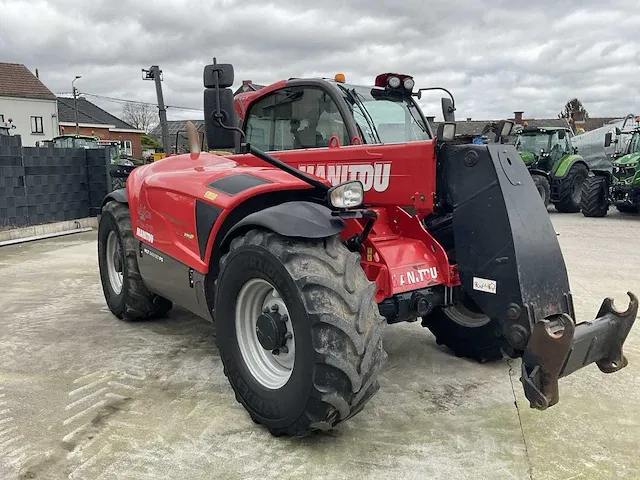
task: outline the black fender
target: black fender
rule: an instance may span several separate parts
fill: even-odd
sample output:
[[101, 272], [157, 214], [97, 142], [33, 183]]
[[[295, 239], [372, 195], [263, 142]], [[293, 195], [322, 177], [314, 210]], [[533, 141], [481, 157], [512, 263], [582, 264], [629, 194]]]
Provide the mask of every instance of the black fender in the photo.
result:
[[529, 169], [529, 171], [530, 175], [539, 175], [544, 177], [548, 179], [547, 180], [551, 181], [550, 174], [547, 172], [543, 170], [534, 168]]
[[342, 218], [332, 215], [332, 210], [325, 206], [310, 201], [290, 201], [266, 208], [249, 215], [234, 225], [228, 232], [223, 240], [222, 245], [226, 245], [241, 231], [246, 231], [253, 227], [262, 227], [273, 231], [281, 235], [289, 237], [316, 238], [326, 238], [340, 233], [346, 225]]
[[128, 199], [127, 195], [126, 188], [122, 188], [113, 191], [106, 195], [103, 200], [101, 205], [101, 209], [110, 201], [115, 201], [124, 204], [128, 204]]

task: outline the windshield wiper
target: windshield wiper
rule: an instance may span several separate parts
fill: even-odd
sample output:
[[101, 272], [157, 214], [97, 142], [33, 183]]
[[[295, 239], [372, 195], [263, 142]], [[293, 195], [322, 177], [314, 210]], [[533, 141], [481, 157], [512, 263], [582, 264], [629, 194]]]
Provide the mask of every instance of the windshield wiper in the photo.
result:
[[291, 93], [284, 97], [284, 98], [277, 102], [272, 105], [268, 105], [264, 107], [263, 106], [263, 110], [274, 108], [278, 106], [298, 100], [299, 98], [303, 96], [303, 91], [299, 90]]
[[340, 85], [339, 86], [347, 95], [351, 101], [352, 104], [357, 105], [360, 111], [367, 122], [369, 127], [376, 138], [378, 143], [382, 143], [381, 139], [372, 119], [363, 103], [358, 96], [357, 92], [348, 89]]

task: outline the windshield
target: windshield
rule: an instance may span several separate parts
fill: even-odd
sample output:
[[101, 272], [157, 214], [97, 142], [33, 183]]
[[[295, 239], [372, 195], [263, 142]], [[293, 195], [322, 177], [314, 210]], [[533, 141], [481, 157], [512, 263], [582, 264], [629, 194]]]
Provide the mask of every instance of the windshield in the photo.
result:
[[629, 143], [628, 150], [628, 154], [635, 153], [640, 153], [640, 132], [635, 132], [632, 137]]
[[536, 153], [540, 152], [540, 150], [548, 150], [549, 141], [550, 135], [544, 134], [536, 133], [538, 134], [521, 134], [518, 140], [517, 147], [518, 151], [524, 151]]
[[363, 142], [368, 144], [385, 143], [402, 143], [410, 141], [429, 140], [432, 136], [430, 128], [426, 126], [415, 103], [409, 98], [389, 94], [382, 90], [365, 87], [337, 84], [345, 95], [345, 99], [350, 107], [356, 124]]

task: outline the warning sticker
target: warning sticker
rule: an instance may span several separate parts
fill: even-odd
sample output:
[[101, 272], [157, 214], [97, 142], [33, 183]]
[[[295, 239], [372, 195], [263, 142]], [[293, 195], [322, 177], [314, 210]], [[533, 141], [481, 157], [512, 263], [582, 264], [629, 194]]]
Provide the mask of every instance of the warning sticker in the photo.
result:
[[496, 294], [497, 292], [497, 283], [495, 280], [485, 279], [477, 277], [473, 277], [473, 289], [475, 290], [482, 291], [487, 293]]

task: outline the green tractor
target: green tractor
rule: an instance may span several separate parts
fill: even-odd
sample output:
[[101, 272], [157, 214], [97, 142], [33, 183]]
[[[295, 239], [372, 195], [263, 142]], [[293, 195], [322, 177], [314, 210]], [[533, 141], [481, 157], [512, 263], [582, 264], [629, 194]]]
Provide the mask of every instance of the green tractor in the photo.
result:
[[[610, 205], [614, 205], [620, 213], [640, 213], [640, 126], [636, 126], [632, 131], [621, 132], [632, 136], [623, 150], [616, 157], [613, 161], [612, 172], [593, 170], [587, 178], [582, 195], [581, 208], [583, 215], [587, 217], [604, 217], [607, 213]], [[605, 138], [605, 147], [611, 144], [611, 132]]]
[[568, 213], [575, 213], [580, 211], [580, 206], [582, 186], [589, 173], [589, 167], [571, 143], [570, 138], [572, 131], [567, 127], [524, 127], [517, 135], [515, 145], [528, 169], [546, 207], [552, 203], [559, 212]]

